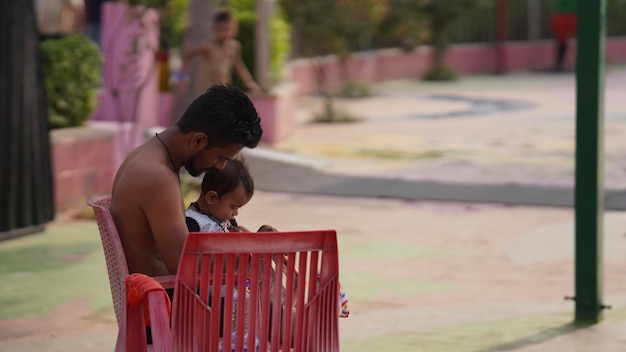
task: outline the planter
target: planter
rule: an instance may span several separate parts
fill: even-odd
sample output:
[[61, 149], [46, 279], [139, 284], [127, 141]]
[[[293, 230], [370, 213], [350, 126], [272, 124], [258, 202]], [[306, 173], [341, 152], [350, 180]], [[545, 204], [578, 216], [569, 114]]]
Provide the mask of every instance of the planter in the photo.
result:
[[110, 193], [113, 179], [116, 168], [112, 151], [114, 147], [114, 134], [110, 131], [89, 126], [81, 127], [57, 129], [50, 131], [55, 201], [55, 206], [58, 211], [74, 207], [83, 207], [87, 199], [95, 195]]
[[295, 103], [297, 90], [295, 84], [287, 82], [283, 82], [274, 89], [271, 95], [255, 97], [250, 97], [261, 119], [261, 125], [263, 132], [261, 141], [269, 144], [273, 144], [283, 139], [292, 131], [294, 124]]

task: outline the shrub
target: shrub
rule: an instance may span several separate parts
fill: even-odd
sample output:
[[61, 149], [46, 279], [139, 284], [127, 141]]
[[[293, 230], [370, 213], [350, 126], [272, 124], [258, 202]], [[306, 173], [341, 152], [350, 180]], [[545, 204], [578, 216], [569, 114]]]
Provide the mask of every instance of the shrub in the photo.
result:
[[429, 71], [424, 75], [423, 79], [426, 81], [453, 81], [457, 79], [456, 71], [447, 66], [441, 66], [443, 67], [436, 68]]
[[97, 45], [86, 37], [81, 35], [75, 35], [56, 40], [47, 40], [41, 43], [42, 64], [47, 111], [51, 128], [56, 128], [80, 126], [86, 121], [96, 104], [96, 92], [100, 84], [102, 59], [100, 51]]
[[[283, 68], [291, 49], [290, 43], [291, 39], [290, 34], [291, 29], [279, 10], [269, 18], [268, 26], [269, 30], [270, 59], [269, 66], [271, 83], [274, 84], [280, 80]], [[253, 9], [243, 11], [235, 9], [235, 16], [239, 26], [239, 33], [237, 38], [240, 42], [242, 47], [242, 56], [243, 60], [253, 76], [256, 80], [254, 58], [254, 51], [256, 16]], [[245, 87], [237, 75], [234, 75], [233, 82], [244, 89]]]

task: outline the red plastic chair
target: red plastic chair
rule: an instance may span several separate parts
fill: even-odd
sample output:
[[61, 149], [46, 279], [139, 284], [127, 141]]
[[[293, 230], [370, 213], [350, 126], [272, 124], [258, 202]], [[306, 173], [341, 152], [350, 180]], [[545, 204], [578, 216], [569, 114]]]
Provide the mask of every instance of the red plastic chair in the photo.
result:
[[[88, 203], [94, 210], [104, 252], [112, 298], [117, 322], [119, 330], [115, 350], [117, 352], [127, 351], [131, 352], [138, 351], [135, 349], [127, 349], [126, 347], [129, 339], [135, 339], [137, 336], [128, 336], [126, 296], [125, 280], [129, 274], [128, 268], [124, 252], [116, 226], [110, 213], [111, 196], [100, 196], [89, 200]], [[174, 286], [175, 276], [162, 276], [153, 278], [165, 288], [170, 288]], [[145, 345], [145, 330], [144, 333], [144, 338], [137, 340]], [[164, 309], [162, 305], [154, 304], [153, 307], [161, 307], [158, 309]]]
[[[201, 351], [218, 352], [222, 343], [224, 351], [267, 351], [282, 351], [331, 352], [339, 350], [338, 318], [338, 260], [336, 232], [331, 230], [319, 231], [256, 233], [191, 233], [187, 238], [180, 262], [176, 281], [172, 319], [172, 347], [174, 351]], [[247, 316], [247, 330], [243, 328]]]

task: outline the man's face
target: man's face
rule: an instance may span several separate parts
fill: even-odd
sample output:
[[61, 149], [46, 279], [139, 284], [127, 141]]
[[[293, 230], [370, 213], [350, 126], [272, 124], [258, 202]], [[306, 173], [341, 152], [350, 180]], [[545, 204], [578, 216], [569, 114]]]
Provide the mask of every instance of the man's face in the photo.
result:
[[191, 176], [196, 177], [211, 168], [222, 169], [226, 166], [226, 163], [237, 155], [241, 151], [242, 147], [236, 144], [234, 144], [224, 147], [216, 147], [204, 148], [187, 163], [185, 165], [186, 170]]

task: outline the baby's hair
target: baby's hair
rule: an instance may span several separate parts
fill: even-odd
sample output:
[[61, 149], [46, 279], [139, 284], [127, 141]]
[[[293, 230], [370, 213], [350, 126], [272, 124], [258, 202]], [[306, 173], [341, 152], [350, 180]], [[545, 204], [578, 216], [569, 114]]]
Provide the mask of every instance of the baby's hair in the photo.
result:
[[232, 19], [232, 13], [227, 9], [221, 9], [216, 11], [213, 17], [213, 22], [216, 23], [230, 22]]
[[252, 198], [254, 191], [254, 181], [244, 160], [243, 156], [239, 156], [239, 157], [228, 161], [224, 169], [220, 170], [213, 168], [206, 171], [202, 182], [201, 189], [202, 195], [204, 195], [211, 191], [215, 191], [219, 197], [220, 197], [234, 190], [241, 184], [242, 184], [249, 199]]

